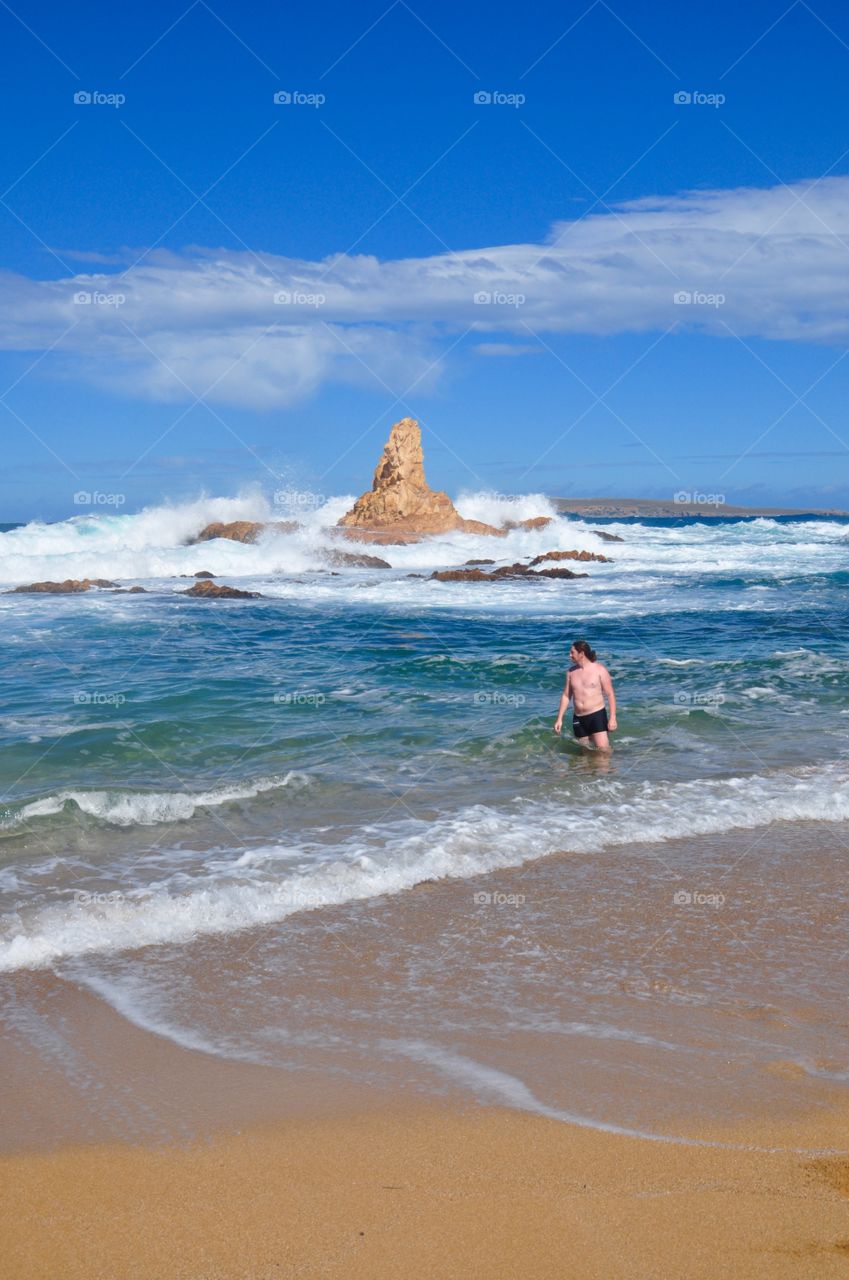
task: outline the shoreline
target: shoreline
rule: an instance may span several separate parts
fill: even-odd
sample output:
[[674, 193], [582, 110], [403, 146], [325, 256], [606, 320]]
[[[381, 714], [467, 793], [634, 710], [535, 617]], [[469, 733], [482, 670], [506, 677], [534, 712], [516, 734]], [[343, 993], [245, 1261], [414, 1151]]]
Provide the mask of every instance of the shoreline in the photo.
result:
[[238, 1280], [314, 1276], [369, 1280], [522, 1276], [522, 1280], [602, 1280], [639, 1275], [692, 1280], [735, 1280], [844, 1275], [849, 1244], [846, 1222], [849, 1156], [809, 1154], [826, 1148], [849, 1152], [849, 1111], [814, 1115], [775, 1126], [763, 1121], [703, 1135], [709, 1140], [805, 1148], [805, 1152], [737, 1150], [658, 1143], [577, 1128], [557, 1121], [507, 1109], [412, 1105], [397, 1101], [379, 1110], [297, 1119], [211, 1135], [191, 1143], [150, 1146], [99, 1144], [2, 1157], [7, 1193], [2, 1211], [2, 1276], [73, 1280], [150, 1276], [162, 1280]]
[[[840, 1110], [846, 1105], [844, 1010], [840, 970], [823, 959], [839, 955], [842, 865], [838, 836], [829, 824], [801, 823], [772, 834], [770, 856], [760, 847], [766, 833], [726, 832], [546, 856], [472, 876], [420, 881], [414, 888], [322, 907], [161, 948], [156, 942], [4, 974], [0, 1023], [4, 1030], [4, 1077], [15, 1102], [0, 1123], [0, 1152], [13, 1155], [79, 1144], [188, 1142], [205, 1133], [382, 1111], [400, 1097], [415, 1105], [485, 1103], [519, 1107], [541, 1118], [630, 1137], [644, 1134], [690, 1141], [719, 1118], [732, 1128], [765, 1111], [782, 1130], [806, 1112]], [[759, 901], [765, 875], [778, 902], [793, 902], [795, 943]], [[805, 895], [794, 881], [802, 862], [818, 885], [816, 895]], [[804, 939], [819, 938], [816, 956]]]

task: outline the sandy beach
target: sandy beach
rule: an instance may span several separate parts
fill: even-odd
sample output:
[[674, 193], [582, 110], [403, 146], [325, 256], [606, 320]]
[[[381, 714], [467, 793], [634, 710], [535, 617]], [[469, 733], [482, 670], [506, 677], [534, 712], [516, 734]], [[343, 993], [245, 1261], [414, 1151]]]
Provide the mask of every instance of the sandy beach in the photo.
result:
[[[569, 548], [589, 554], [587, 578], [442, 582], [422, 575], [493, 552], [491, 533], [393, 546], [386, 566], [321, 567], [334, 547], [319, 512], [307, 533], [275, 531], [266, 542], [193, 541], [222, 507], [123, 517], [116, 530], [16, 531], [16, 580], [144, 579], [142, 593], [1, 596], [9, 658], [2, 671], [0, 859], [0, 1030], [3, 1082], [0, 1280], [263, 1280], [267, 1277], [711, 1280], [845, 1275], [849, 1247], [845, 967], [849, 817], [844, 522], [736, 523], [689, 518], [618, 525], [613, 546], [581, 522], [482, 499], [465, 507], [472, 523], [526, 515], [495, 548], [510, 565]], [[622, 711], [612, 756], [594, 757], [552, 731], [568, 640], [587, 632], [615, 675]], [[228, 614], [182, 595], [193, 574], [212, 573], [249, 591]], [[71, 684], [57, 654], [80, 654]]]
[[849, 389], [849, 5], [527, 4], [495, 21], [488, 7], [387, 0], [385, 5], [41, 4], [0, 3], [12, 127], [0, 159], [0, 409], [0, 1081], [0, 1280], [849, 1280], [849, 482], [846, 402]]
[[[580, 1129], [546, 1119], [499, 1109], [406, 1108], [400, 1104], [380, 1112], [300, 1121], [225, 1134], [185, 1146], [150, 1147], [98, 1145], [3, 1158], [2, 1276], [79, 1280], [149, 1277], [153, 1280], [263, 1280], [270, 1277], [421, 1278], [427, 1277], [607, 1280], [634, 1276], [702, 1280], [844, 1276], [849, 1255], [849, 1157], [663, 1144]], [[721, 1141], [761, 1147], [849, 1149], [849, 1114], [772, 1128], [764, 1124], [712, 1135]]]

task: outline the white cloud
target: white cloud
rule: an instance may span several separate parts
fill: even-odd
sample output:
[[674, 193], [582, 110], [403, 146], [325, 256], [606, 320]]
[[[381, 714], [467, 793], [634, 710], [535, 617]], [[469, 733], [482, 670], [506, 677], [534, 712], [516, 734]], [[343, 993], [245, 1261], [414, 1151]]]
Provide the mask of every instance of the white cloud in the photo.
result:
[[[419, 389], [438, 378], [458, 355], [459, 347], [443, 362], [440, 355], [470, 329], [480, 355], [508, 355], [533, 346], [531, 334], [584, 333], [599, 335], [678, 328], [711, 334], [841, 344], [849, 341], [849, 178], [837, 177], [788, 187], [700, 191], [633, 201], [609, 211], [555, 224], [544, 243], [484, 247], [424, 258], [381, 261], [374, 257], [338, 255], [317, 263], [265, 254], [197, 249], [149, 255], [123, 273], [105, 270], [44, 282], [7, 274], [0, 277], [0, 348], [41, 351], [73, 325], [55, 349], [68, 372], [131, 394], [181, 401], [200, 394], [213, 401], [264, 408], [295, 402], [329, 381], [385, 384], [401, 396], [413, 381]], [[79, 293], [93, 295], [93, 302], [74, 302]]]

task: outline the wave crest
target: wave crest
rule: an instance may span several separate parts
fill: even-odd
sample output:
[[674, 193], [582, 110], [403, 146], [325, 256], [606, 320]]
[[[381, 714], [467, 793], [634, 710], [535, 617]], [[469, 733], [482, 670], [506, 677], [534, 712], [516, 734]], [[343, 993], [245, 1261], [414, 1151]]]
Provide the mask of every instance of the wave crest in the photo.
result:
[[293, 770], [280, 777], [270, 777], [205, 792], [137, 792], [64, 790], [24, 805], [0, 824], [6, 830], [20, 826], [36, 818], [55, 816], [71, 806], [82, 813], [106, 824], [122, 827], [155, 825], [191, 819], [198, 809], [219, 806], [245, 799], [250, 799], [262, 793], [290, 786], [299, 787], [309, 785], [309, 776]]

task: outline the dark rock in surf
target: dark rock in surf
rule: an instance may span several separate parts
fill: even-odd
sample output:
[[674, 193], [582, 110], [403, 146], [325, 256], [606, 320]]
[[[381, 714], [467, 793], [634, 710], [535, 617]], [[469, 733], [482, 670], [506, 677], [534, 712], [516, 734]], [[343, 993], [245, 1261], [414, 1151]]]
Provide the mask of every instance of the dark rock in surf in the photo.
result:
[[294, 532], [300, 527], [298, 521], [281, 521], [266, 523], [251, 521], [234, 521], [230, 522], [214, 522], [206, 526], [196, 537], [189, 539], [188, 546], [216, 539], [224, 539], [249, 544], [254, 544], [266, 529], [282, 533]]
[[118, 585], [111, 581], [103, 579], [87, 579], [75, 580], [69, 579], [62, 582], [45, 581], [16, 587], [5, 593], [74, 594], [88, 591], [92, 587], [115, 589]]
[[583, 550], [579, 551], [568, 550], [566, 551], [551, 551], [537, 556], [530, 561], [530, 566], [536, 566], [547, 561], [573, 560], [583, 562], [613, 563], [608, 556]]
[[327, 563], [334, 566], [343, 567], [375, 568], [388, 569], [392, 567], [390, 563], [379, 557], [363, 553], [352, 553], [335, 550], [326, 554], [324, 558]]
[[572, 579], [589, 577], [584, 573], [579, 573], [563, 568], [553, 568], [537, 570], [520, 563], [500, 567], [492, 572], [486, 572], [479, 568], [466, 568], [437, 571], [431, 574], [431, 580], [443, 582], [482, 582], [516, 580], [532, 580], [542, 578]]
[[204, 580], [196, 583], [190, 588], [179, 593], [192, 598], [201, 599], [256, 599], [263, 598], [259, 592], [251, 592]]

